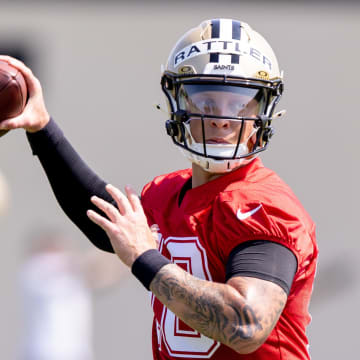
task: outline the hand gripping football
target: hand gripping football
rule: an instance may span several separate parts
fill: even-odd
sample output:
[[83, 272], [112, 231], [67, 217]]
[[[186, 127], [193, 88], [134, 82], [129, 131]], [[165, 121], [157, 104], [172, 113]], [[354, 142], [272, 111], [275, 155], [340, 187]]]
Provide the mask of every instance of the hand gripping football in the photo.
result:
[[[25, 80], [20, 71], [4, 61], [0, 60], [0, 122], [6, 119], [12, 118], [17, 116], [21, 114], [24, 109], [26, 103], [27, 97], [27, 89]], [[0, 136], [4, 135], [8, 131], [4, 130], [0, 130]]]

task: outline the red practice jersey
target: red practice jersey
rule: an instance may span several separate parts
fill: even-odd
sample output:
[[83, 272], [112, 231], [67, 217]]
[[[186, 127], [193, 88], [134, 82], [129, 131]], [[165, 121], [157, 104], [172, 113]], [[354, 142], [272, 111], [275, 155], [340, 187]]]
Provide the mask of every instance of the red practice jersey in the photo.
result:
[[152, 305], [154, 312], [153, 332], [152, 336], [154, 360], [175, 359], [251, 360], [278, 359], [309, 359], [307, 348], [309, 344], [304, 330], [311, 320], [308, 310], [315, 272], [318, 249], [315, 240], [315, 227], [312, 221], [289, 187], [272, 171], [263, 166], [260, 159], [256, 159], [249, 164], [193, 189], [188, 190], [179, 207], [179, 195], [182, 188], [191, 175], [191, 169], [183, 170], [157, 177], [143, 188], [142, 203], [150, 225], [157, 224], [159, 231], [159, 251], [173, 262], [198, 278], [210, 281], [225, 283], [225, 268], [230, 252], [238, 245], [249, 240], [267, 240], [279, 243], [290, 249], [297, 258], [298, 266], [286, 305], [278, 322], [264, 344], [255, 352], [245, 355], [240, 355], [228, 347], [195, 331], [185, 324], [152, 295]]

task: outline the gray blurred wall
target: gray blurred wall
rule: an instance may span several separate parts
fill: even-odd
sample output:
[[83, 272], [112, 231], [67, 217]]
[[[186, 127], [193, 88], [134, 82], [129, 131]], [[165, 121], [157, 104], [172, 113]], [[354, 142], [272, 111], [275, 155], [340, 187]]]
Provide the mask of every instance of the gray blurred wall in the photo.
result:
[[[206, 19], [216, 17], [233, 17], [247, 22], [266, 37], [272, 45], [285, 72], [285, 94], [278, 109], [287, 108], [287, 118], [278, 121], [270, 149], [263, 157], [265, 164], [274, 169], [289, 183], [317, 224], [320, 258], [311, 311], [314, 320], [308, 330], [312, 359], [355, 358], [358, 339], [360, 266], [357, 260], [360, 247], [358, 238], [359, 162], [358, 138], [360, 131], [358, 115], [359, 97], [359, 62], [360, 6], [353, 2], [225, 2], [146, 2], [142, 3], [92, 2], [0, 2], [0, 47], [11, 47], [23, 49], [36, 74], [42, 82], [48, 109], [86, 161], [105, 179], [120, 187], [130, 182], [138, 190], [156, 175], [189, 166], [164, 132], [164, 115], [152, 106], [163, 100], [159, 85], [160, 69], [175, 41], [182, 33]], [[0, 356], [4, 359], [16, 359], [16, 349], [21, 329], [17, 277], [28, 235], [40, 227], [61, 227], [81, 249], [89, 247], [88, 241], [63, 214], [56, 202], [37, 159], [32, 156], [23, 131], [18, 130], [0, 139], [0, 170], [7, 176], [11, 192], [11, 207], [8, 214], [0, 219], [1, 257]], [[95, 294], [95, 343], [97, 359], [151, 359], [151, 310], [147, 293], [137, 281], [130, 276], [119, 287]]]

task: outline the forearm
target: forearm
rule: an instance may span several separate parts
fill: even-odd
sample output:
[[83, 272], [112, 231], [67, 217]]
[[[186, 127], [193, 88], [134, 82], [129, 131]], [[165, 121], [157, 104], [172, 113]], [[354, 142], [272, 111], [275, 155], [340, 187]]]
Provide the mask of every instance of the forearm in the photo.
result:
[[106, 251], [113, 252], [111, 245], [104, 231], [91, 222], [86, 215], [86, 210], [95, 207], [90, 203], [90, 198], [93, 194], [106, 199], [109, 201], [113, 201], [105, 189], [105, 182], [94, 173], [86, 164], [72, 147], [56, 124], [52, 121], [47, 127], [40, 131], [32, 134], [27, 133], [28, 138], [34, 154], [37, 155], [44, 169], [54, 193], [61, 207], [66, 214], [79, 228], [89, 239], [94, 245]]
[[182, 320], [194, 329], [207, 336], [223, 343], [240, 353], [248, 353], [253, 351], [261, 345], [264, 340], [264, 331], [262, 322], [257, 310], [246, 299], [242, 294], [230, 285], [211, 282], [199, 279], [182, 270], [181, 268], [174, 264], [170, 264], [161, 268], [150, 285], [150, 289], [158, 299]]

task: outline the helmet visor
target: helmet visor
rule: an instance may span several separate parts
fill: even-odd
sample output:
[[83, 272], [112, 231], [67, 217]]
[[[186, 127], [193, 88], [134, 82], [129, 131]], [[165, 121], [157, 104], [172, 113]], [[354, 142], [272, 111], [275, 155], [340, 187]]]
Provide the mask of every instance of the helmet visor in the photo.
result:
[[263, 113], [266, 105], [266, 94], [264, 89], [218, 84], [181, 84], [178, 92], [177, 101], [180, 110], [184, 110], [190, 114], [215, 116], [216, 117], [239, 118], [255, 118]]

